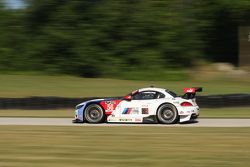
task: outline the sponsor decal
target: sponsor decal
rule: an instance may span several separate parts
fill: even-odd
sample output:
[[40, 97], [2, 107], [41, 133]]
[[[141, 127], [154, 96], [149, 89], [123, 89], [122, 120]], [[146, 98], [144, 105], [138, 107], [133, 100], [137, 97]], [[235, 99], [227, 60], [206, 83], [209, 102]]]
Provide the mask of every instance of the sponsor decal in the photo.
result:
[[132, 114], [139, 114], [139, 110], [136, 109], [132, 111]]
[[123, 114], [130, 114], [132, 110], [132, 108], [125, 108], [122, 113]]
[[101, 103], [100, 103], [104, 110], [105, 110], [105, 114], [109, 115], [110, 114], [115, 110], [116, 110], [116, 108], [119, 104], [121, 101], [122, 100], [109, 100], [107, 101], [101, 101]]
[[142, 108], [142, 114], [148, 114], [149, 113], [149, 109], [147, 108]]
[[156, 92], [148, 91], [143, 92], [145, 93], [152, 94], [156, 94]]
[[105, 104], [115, 104], [115, 101], [105, 101]]
[[135, 122], [142, 122], [142, 119], [140, 118], [135, 118]]
[[132, 119], [119, 119], [119, 121], [124, 122], [132, 122]]
[[196, 91], [196, 89], [194, 88], [184, 88], [184, 92], [187, 93], [195, 93]]
[[109, 117], [108, 122], [116, 122], [116, 119], [114, 118], [110, 118]]
[[125, 108], [122, 113], [123, 114], [139, 114], [139, 108], [137, 107], [135, 108]]

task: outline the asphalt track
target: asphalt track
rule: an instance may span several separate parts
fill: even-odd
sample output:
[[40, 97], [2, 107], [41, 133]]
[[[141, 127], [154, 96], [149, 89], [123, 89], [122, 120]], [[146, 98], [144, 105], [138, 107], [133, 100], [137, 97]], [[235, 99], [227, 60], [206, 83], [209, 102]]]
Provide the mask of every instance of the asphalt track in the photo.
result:
[[250, 119], [199, 119], [195, 122], [191, 122], [187, 123], [170, 125], [156, 124], [120, 124], [112, 123], [92, 124], [86, 124], [88, 123], [80, 124], [73, 124], [71, 118], [19, 118], [4, 117], [0, 118], [0, 125], [29, 125], [36, 126], [34, 125], [51, 126], [80, 126], [84, 127], [89, 126], [107, 126], [105, 127], [112, 126], [140, 126], [165, 127], [250, 127]]

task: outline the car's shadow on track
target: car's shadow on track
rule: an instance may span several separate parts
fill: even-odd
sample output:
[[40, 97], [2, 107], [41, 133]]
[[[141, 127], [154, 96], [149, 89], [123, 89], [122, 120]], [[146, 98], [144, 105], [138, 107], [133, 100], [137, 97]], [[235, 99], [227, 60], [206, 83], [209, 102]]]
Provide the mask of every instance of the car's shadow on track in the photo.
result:
[[[146, 123], [142, 123], [128, 122], [105, 122], [103, 123], [98, 123], [101, 124], [108, 124], [113, 125], [111, 124], [116, 125], [125, 125], [123, 124], [137, 125], [141, 124], [142, 125], [150, 125], [148, 124], [155, 125], [159, 124], [161, 123], [154, 122], [148, 123], [150, 122]], [[192, 124], [196, 124], [200, 122], [197, 120], [190, 120], [190, 121], [179, 123], [181, 122], [174, 124], [160, 124], [163, 125], [177, 125], [180, 124], [178, 125]], [[79, 124], [93, 124], [95, 123], [91, 123], [79, 122], [73, 120], [72, 123]]]
[[180, 123], [178, 123], [182, 125], [187, 124], [196, 124], [200, 122], [197, 120], [193, 120], [189, 121]]
[[[122, 122], [124, 123], [112, 122], [107, 122], [104, 124], [108, 124], [113, 125], [111, 124], [116, 125], [122, 125], [126, 124], [131, 125], [157, 125], [158, 124], [159, 126], [160, 123], [133, 123], [135, 122], [131, 123], [133, 122], [126, 123]], [[165, 126], [170, 125], [179, 125], [177, 124], [181, 125], [190, 124], [196, 124], [200, 122], [197, 120], [190, 120], [192, 121], [182, 122], [184, 123], [169, 124], [160, 124], [163, 125], [167, 125]]]

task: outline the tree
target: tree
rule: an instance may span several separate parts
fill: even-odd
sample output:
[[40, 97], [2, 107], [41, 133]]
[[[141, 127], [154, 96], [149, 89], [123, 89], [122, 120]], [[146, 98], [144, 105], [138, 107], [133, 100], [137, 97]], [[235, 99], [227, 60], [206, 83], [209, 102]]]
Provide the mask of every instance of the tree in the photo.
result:
[[[107, 77], [119, 76], [121, 73], [141, 71], [143, 73], [154, 73], [154, 71], [167, 71], [168, 69], [187, 68], [193, 65], [193, 61], [197, 59], [203, 59], [205, 54], [207, 59], [218, 60], [224, 60], [235, 61], [229, 56], [235, 55], [236, 37], [237, 26], [249, 22], [248, 16], [250, 7], [249, 2], [242, 0], [235, 2], [229, 2], [225, 0], [216, 1], [168, 0], [153, 1], [149, 0], [75, 0], [69, 1], [65, 0], [26, 0], [27, 8], [16, 10], [9, 10], [1, 8], [0, 30], [2, 35], [0, 39], [0, 46], [1, 58], [0, 62], [2, 69], [16, 69], [41, 71], [53, 73], [61, 73], [74, 74], [89, 77], [109, 76]], [[235, 40], [227, 40], [227, 36]]]

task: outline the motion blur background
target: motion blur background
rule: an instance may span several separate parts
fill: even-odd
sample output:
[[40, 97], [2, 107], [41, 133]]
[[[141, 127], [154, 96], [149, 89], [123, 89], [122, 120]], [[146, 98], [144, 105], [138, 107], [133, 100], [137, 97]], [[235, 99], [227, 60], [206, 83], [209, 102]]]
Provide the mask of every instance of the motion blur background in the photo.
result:
[[[182, 96], [184, 87], [202, 86], [204, 90], [196, 100], [201, 107], [200, 118], [250, 118], [250, 0], [245, 0], [0, 0], [0, 117], [12, 117], [73, 118], [75, 105], [90, 97], [113, 97], [122, 96], [138, 88], [152, 86], [167, 88]], [[175, 127], [125, 126], [112, 127], [90, 126], [67, 127], [49, 126], [0, 126], [0, 166], [29, 167], [57, 166], [64, 167], [97, 166], [135, 167], [167, 166], [200, 166], [204, 167], [219, 166], [233, 167], [249, 165], [250, 145], [250, 128], [245, 127], [239, 128], [198, 128], [184, 127], [186, 124]]]
[[[130, 79], [150, 80], [149, 76], [156, 80], [181, 80], [186, 77], [186, 70], [194, 67], [207, 65], [214, 62], [226, 62], [239, 67], [239, 27], [250, 25], [250, 1], [244, 0], [231, 1], [223, 0], [196, 1], [188, 0], [159, 0], [155, 1], [149, 0], [33, 0], [0, 0], [0, 73], [25, 72], [53, 74], [67, 74], [85, 77], [100, 77]], [[235, 68], [226, 63], [226, 67]], [[250, 58], [248, 54], [248, 63]]]

